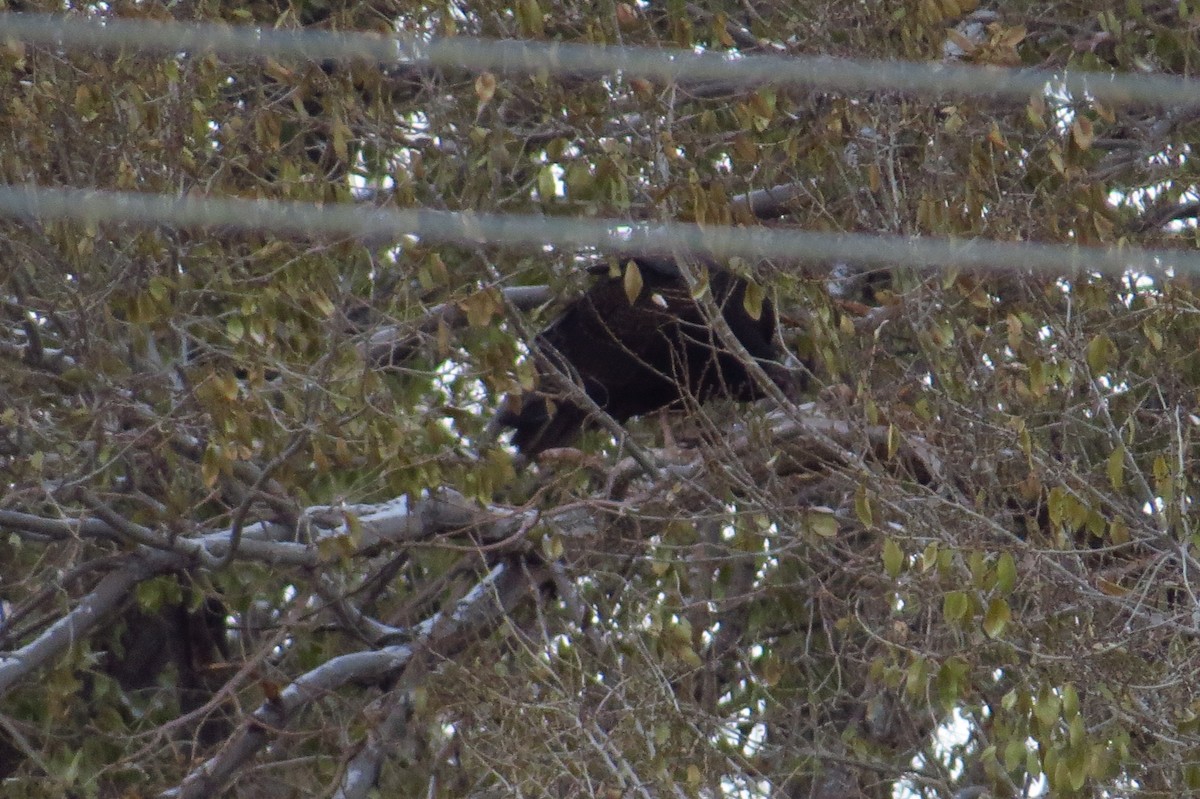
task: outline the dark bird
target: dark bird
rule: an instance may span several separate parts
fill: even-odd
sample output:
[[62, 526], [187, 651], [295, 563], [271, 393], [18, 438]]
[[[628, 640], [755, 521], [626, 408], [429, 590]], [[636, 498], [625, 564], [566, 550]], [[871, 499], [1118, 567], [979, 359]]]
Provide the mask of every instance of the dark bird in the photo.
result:
[[[545, 450], [570, 445], [589, 423], [589, 412], [571, 397], [570, 380], [617, 422], [666, 407], [682, 405], [685, 395], [700, 401], [719, 396], [748, 402], [764, 396], [740, 359], [725, 347], [691, 294], [675, 260], [640, 255], [624, 262], [621, 276], [606, 274], [570, 305], [533, 340], [538, 357], [538, 388], [505, 400], [493, 424], [515, 429], [511, 442], [527, 457]], [[773, 305], [764, 299], [757, 320], [745, 308], [747, 282], [721, 267], [707, 267], [710, 294], [735, 337], [778, 386], [789, 392], [796, 378], [780, 364], [781, 352], [775, 341], [777, 322]], [[633, 303], [628, 296], [638, 280], [626, 280], [630, 262], [635, 264], [642, 285]]]

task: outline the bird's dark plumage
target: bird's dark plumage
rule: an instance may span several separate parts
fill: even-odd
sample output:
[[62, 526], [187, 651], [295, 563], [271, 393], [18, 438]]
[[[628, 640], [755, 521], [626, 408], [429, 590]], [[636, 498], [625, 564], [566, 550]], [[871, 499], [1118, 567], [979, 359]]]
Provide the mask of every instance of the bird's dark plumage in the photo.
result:
[[[630, 260], [637, 264], [643, 288], [631, 304], [623, 276], [603, 276], [581, 297], [571, 303], [533, 342], [543, 360], [552, 363], [618, 422], [681, 402], [684, 393], [700, 401], [719, 396], [748, 401], [763, 395], [737, 356], [727, 350], [692, 297], [675, 261], [639, 256]], [[526, 456], [573, 443], [586, 425], [589, 413], [572, 399], [561, 378], [554, 376], [545, 362], [540, 362], [538, 389], [507, 400], [495, 421], [497, 425], [516, 429], [511, 442]], [[776, 318], [771, 302], [764, 301], [759, 319], [751, 318], [744, 305], [747, 282], [724, 269], [710, 265], [707, 276], [712, 297], [738, 341], [778, 386], [790, 386], [792, 375], [779, 364], [780, 352], [775, 342]]]

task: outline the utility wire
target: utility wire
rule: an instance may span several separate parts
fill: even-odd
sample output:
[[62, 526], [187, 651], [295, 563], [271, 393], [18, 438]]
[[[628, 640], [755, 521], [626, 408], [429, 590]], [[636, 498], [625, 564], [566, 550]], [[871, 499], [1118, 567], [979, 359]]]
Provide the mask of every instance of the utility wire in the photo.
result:
[[486, 245], [573, 249], [590, 248], [617, 253], [735, 257], [791, 262], [845, 262], [864, 265], [1021, 271], [1031, 270], [1067, 276], [1080, 270], [1114, 275], [1169, 272], [1200, 276], [1200, 252], [1181, 250], [1153, 250], [1129, 247], [1107, 248], [976, 239], [955, 239], [821, 232], [782, 228], [712, 226], [682, 223], [634, 223], [624, 220], [458, 212], [423, 209], [388, 209], [230, 198], [175, 197], [168, 195], [25, 186], [0, 186], [0, 215], [35, 220], [68, 219], [98, 223], [124, 223], [182, 228], [208, 227], [309, 237], [345, 237], [386, 243], [410, 234], [428, 242], [476, 246]]
[[1022, 99], [1045, 93], [1047, 86], [1112, 104], [1139, 103], [1188, 108], [1200, 107], [1200, 82], [1167, 75], [1008, 69], [987, 66], [723, 52], [458, 37], [425, 38], [404, 34], [393, 36], [316, 30], [281, 30], [199, 23], [164, 23], [126, 18], [0, 13], [0, 38], [57, 47], [184, 54], [213, 53], [235, 58], [296, 58], [308, 60], [366, 60], [384, 64], [405, 63], [435, 67], [510, 73], [552, 73], [577, 75], [625, 73], [664, 81], [718, 81], [734, 86], [798, 86], [844, 92], [887, 90], [936, 95], [955, 94]]
[[[452, 38], [439, 39], [316, 30], [289, 31], [194, 23], [163, 23], [132, 19], [0, 13], [0, 38], [51, 46], [174, 54], [210, 52], [236, 58], [366, 59], [370, 61], [523, 73], [607, 74], [621, 72], [664, 80], [721, 81], [731, 85], [797, 85], [841, 91], [897, 90], [934, 94], [949, 93], [1026, 98], [1053, 85], [1110, 103], [1137, 102], [1200, 108], [1200, 83], [1170, 76], [1069, 72], [804, 56], [749, 55], [637, 47]], [[624, 221], [419, 210], [390, 210], [232, 199], [177, 198], [164, 195], [10, 186], [0, 188], [0, 213], [17, 216], [278, 232], [283, 234], [344, 236], [376, 241], [409, 235], [444, 243], [564, 247], [812, 261], [842, 260], [860, 264], [1041, 270], [1059, 275], [1081, 269], [1116, 274], [1132, 271], [1200, 274], [1200, 255], [1181, 251], [1088, 248], [1053, 244], [1007, 243], [757, 228], [707, 227], [683, 224], [641, 225]]]

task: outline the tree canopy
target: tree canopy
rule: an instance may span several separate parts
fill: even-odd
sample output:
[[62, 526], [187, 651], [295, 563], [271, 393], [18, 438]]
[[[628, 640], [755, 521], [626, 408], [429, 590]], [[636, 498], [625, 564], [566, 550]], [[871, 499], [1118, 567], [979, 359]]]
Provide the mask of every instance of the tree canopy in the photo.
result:
[[[616, 253], [463, 241], [89, 221], [0, 218], [0, 792], [6, 796], [859, 797], [1181, 796], [1200, 786], [1200, 608], [1192, 496], [1200, 397], [1200, 303], [1195, 276], [1181, 271], [1036, 270], [1016, 260], [983, 268], [738, 257], [722, 264], [747, 280], [746, 311], [773, 304], [786, 350], [812, 367], [803, 395], [785, 397], [758, 368], [762, 400], [693, 402], [664, 417], [598, 425], [577, 443], [524, 464], [488, 424], [503, 397], [534, 387], [534, 335], [587, 286], [597, 261], [640, 291]], [[4, 184], [323, 204], [322, 208], [413, 209], [752, 228], [1185, 251], [1196, 248], [1198, 110], [1104, 101], [1051, 84], [1027, 99], [652, 79], [629, 73], [475, 71], [451, 66], [49, 46], [5, 38], [0, 27], [0, 179]], [[1065, 73], [1190, 76], [1200, 52], [1200, 10], [1177, 0], [1108, 3], [948, 0], [365, 2], [150, 3], [74, 4], [65, 17], [609, 45], [952, 64]], [[686, 270], [689, 291], [712, 307], [704, 269]], [[62, 12], [63, 4], [12, 2], [8, 10]]]

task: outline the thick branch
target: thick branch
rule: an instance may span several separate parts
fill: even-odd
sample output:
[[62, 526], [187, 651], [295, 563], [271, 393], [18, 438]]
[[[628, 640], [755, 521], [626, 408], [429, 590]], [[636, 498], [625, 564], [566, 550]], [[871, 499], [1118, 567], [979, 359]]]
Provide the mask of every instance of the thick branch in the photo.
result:
[[549, 579], [549, 571], [542, 566], [535, 570], [534, 586], [529, 586], [523, 570], [509, 562], [497, 566], [452, 608], [439, 612], [420, 625], [421, 634], [413, 643], [386, 647], [378, 651], [353, 653], [332, 659], [298, 678], [275, 698], [267, 700], [248, 718], [225, 749], [188, 775], [179, 786], [162, 793], [162, 799], [186, 799], [215, 796], [234, 778], [239, 770], [280, 731], [286, 728], [292, 716], [313, 702], [350, 683], [380, 681], [406, 669], [418, 654], [428, 650], [444, 657], [451, 656], [473, 637], [487, 634], [530, 589]]
[[789, 213], [793, 204], [807, 194], [807, 189], [800, 183], [788, 183], [735, 196], [730, 202], [730, 208], [736, 218], [749, 215], [758, 220], [774, 219]]
[[181, 558], [162, 554], [149, 557], [133, 557], [126, 565], [106, 575], [90, 593], [83, 597], [70, 612], [21, 649], [0, 656], [0, 698], [17, 683], [65, 652], [73, 643], [86, 637], [94, 627], [117, 612], [137, 584], [151, 577], [181, 565]]

